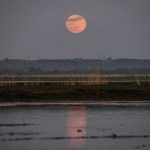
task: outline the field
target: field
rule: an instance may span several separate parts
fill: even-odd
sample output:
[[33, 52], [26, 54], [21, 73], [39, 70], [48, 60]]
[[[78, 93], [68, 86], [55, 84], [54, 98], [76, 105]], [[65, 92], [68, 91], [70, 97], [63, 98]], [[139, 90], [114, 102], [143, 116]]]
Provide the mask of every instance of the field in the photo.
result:
[[119, 75], [115, 74], [111, 75], [91, 74], [53, 74], [49, 75], [0, 75], [0, 101], [13, 101], [17, 99], [17, 101], [33, 101], [34, 99], [37, 101], [43, 101], [70, 100], [92, 100], [90, 99], [97, 100], [150, 100], [150, 75], [146, 74], [142, 75]]

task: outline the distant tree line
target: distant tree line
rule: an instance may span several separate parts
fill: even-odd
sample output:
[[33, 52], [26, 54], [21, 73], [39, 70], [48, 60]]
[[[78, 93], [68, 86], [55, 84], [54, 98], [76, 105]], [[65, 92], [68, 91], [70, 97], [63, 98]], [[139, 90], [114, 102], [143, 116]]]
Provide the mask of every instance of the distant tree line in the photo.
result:
[[137, 74], [146, 73], [150, 73], [150, 60], [130, 59], [109, 59], [109, 58], [105, 60], [93, 59], [68, 59], [48, 60], [29, 60], [31, 61], [23, 60], [18, 60], [10, 59], [0, 60], [0, 74], [58, 74], [67, 73], [71, 74], [94, 73], [105, 73], [110, 74], [114, 73], [123, 74], [132, 74], [139, 73]]

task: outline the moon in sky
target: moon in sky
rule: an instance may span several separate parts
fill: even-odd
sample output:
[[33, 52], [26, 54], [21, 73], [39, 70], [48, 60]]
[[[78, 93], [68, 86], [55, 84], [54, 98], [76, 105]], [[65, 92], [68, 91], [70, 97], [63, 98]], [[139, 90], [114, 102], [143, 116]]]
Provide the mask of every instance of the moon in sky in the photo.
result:
[[83, 32], [86, 28], [87, 25], [86, 20], [85, 18], [79, 15], [73, 15], [69, 17], [68, 18], [66, 22], [66, 26], [69, 31], [73, 33], [79, 33]]

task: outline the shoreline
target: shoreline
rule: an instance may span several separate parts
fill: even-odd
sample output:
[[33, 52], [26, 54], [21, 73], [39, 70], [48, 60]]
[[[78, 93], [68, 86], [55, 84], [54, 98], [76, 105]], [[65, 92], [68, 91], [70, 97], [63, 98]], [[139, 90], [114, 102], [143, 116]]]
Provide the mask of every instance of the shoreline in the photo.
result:
[[145, 101], [150, 102], [150, 85], [139, 85], [141, 86], [134, 84], [112, 84], [108, 85], [98, 85], [94, 86], [90, 85], [78, 86], [57, 86], [53, 85], [35, 86], [12, 86], [0, 87], [0, 103], [3, 102], [20, 102], [25, 103], [23, 102], [32, 103], [36, 103], [34, 102], [41, 103], [54, 103], [58, 102], [60, 103], [64, 102], [64, 101], [68, 103], [71, 102], [81, 102], [79, 101], [86, 102], [91, 102], [93, 101], [98, 103], [103, 101], [108, 102], [114, 101], [115, 102], [120, 101], [120, 102]]
[[150, 106], [150, 101], [104, 101], [96, 102], [88, 101], [84, 102], [86, 101], [75, 102], [71, 101], [72, 102], [64, 102], [66, 101], [62, 102], [59, 101], [55, 102], [19, 102], [15, 101], [17, 102], [0, 102], [0, 107], [8, 107], [23, 106], [83, 106], [81, 105], [86, 106], [99, 106], [103, 105], [108, 106], [128, 106], [128, 105], [132, 106], [137, 105], [137, 106], [141, 105], [145, 105]]

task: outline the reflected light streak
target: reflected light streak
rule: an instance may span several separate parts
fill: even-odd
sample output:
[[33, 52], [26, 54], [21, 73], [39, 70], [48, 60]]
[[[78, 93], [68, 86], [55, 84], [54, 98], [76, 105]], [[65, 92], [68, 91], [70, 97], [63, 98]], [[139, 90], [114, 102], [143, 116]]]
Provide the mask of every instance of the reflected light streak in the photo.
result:
[[[78, 107], [74, 107], [68, 112], [67, 127], [68, 130], [67, 133], [68, 136], [74, 138], [78, 137], [82, 137], [86, 136], [86, 128], [87, 124], [86, 115], [86, 108], [84, 106], [80, 106]], [[78, 149], [83, 147], [85, 143], [85, 139], [72, 139], [68, 142], [71, 142], [69, 143], [72, 148], [74, 148]]]

